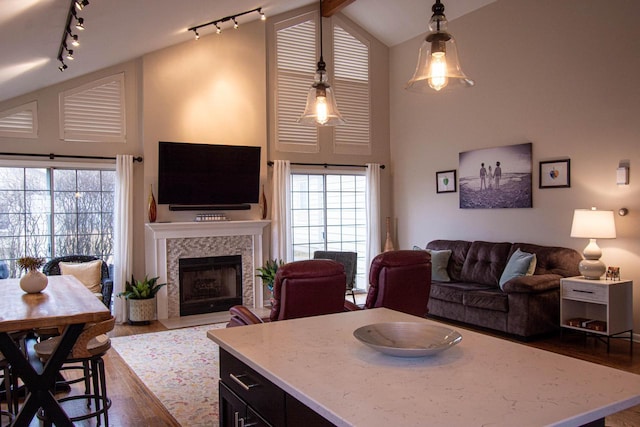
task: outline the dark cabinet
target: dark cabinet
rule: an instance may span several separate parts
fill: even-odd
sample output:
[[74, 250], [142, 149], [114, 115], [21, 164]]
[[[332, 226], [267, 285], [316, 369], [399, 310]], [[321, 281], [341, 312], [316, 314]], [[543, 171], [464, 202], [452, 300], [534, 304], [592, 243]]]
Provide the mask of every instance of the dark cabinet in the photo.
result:
[[332, 426], [334, 425], [291, 396], [274, 384], [238, 359], [221, 348], [220, 353], [219, 410], [220, 427], [229, 427], [270, 426], [277, 427], [298, 426], [319, 427]]

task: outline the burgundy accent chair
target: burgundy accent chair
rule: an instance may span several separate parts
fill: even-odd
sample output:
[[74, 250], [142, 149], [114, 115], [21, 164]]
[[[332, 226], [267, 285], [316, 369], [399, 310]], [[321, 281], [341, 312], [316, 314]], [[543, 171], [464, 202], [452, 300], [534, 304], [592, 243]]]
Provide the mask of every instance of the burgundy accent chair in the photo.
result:
[[[343, 312], [346, 288], [346, 278], [343, 265], [336, 261], [323, 259], [313, 259], [288, 263], [278, 268], [274, 283], [273, 301], [269, 321], [275, 321]], [[227, 326], [228, 327], [262, 323], [265, 322], [247, 308], [239, 305], [230, 308], [231, 319]]]
[[370, 286], [364, 307], [360, 307], [345, 300], [345, 309], [353, 311], [353, 310], [383, 307], [418, 316], [424, 317], [428, 311], [427, 307], [431, 285], [431, 256], [427, 251], [408, 250], [397, 250], [381, 253], [373, 259], [369, 273]]

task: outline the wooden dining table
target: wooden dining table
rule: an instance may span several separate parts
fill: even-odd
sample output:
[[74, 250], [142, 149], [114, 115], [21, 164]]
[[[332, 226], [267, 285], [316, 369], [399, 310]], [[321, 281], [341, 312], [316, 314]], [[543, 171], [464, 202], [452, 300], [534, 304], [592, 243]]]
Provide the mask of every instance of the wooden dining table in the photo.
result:
[[[10, 364], [14, 374], [21, 378], [28, 392], [24, 402], [12, 425], [17, 426], [28, 426], [41, 407], [48, 419], [59, 427], [73, 425], [68, 416], [60, 406], [52, 393], [59, 370], [87, 323], [95, 323], [109, 319], [112, 315], [105, 305], [75, 277], [66, 275], [48, 277], [48, 286], [41, 293], [27, 294], [20, 288], [19, 279], [8, 279], [0, 280], [0, 350]], [[11, 336], [13, 332], [62, 326], [64, 330], [58, 347], [42, 368], [31, 364], [28, 357]]]

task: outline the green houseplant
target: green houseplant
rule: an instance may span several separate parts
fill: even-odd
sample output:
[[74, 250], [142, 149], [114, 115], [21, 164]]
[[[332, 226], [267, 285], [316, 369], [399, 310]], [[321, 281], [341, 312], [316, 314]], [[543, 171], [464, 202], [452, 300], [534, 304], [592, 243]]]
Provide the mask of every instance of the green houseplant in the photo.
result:
[[159, 277], [148, 278], [145, 274], [144, 280], [136, 280], [132, 274], [131, 281], [125, 282], [125, 290], [117, 294], [118, 297], [125, 298], [128, 302], [128, 318], [130, 323], [147, 323], [155, 318], [156, 312], [156, 302], [155, 297], [157, 293], [166, 284], [157, 284]]
[[280, 266], [284, 265], [284, 261], [277, 259], [268, 259], [262, 267], [256, 269], [257, 272], [256, 277], [260, 277], [265, 285], [267, 286], [268, 290], [272, 292], [277, 271]]

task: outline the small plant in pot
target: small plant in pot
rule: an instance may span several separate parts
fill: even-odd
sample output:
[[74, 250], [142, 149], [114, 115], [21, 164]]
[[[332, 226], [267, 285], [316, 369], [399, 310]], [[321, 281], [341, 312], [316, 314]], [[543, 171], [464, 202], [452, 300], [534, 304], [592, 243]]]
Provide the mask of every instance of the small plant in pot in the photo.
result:
[[155, 297], [157, 293], [166, 284], [157, 284], [159, 277], [149, 278], [145, 275], [144, 280], [136, 280], [132, 274], [131, 281], [126, 282], [124, 291], [119, 293], [117, 297], [125, 298], [128, 302], [128, 314], [129, 322], [133, 324], [138, 323], [143, 323], [148, 324], [150, 320], [155, 319], [156, 313], [156, 302]]
[[26, 270], [26, 274], [20, 279], [20, 285], [23, 290], [28, 293], [38, 293], [45, 289], [48, 283], [48, 278], [41, 272], [38, 269], [44, 265], [45, 261], [43, 258], [31, 257], [21, 257], [16, 261], [21, 270]]
[[262, 267], [255, 269], [259, 273], [255, 276], [261, 278], [263, 282], [267, 287], [270, 292], [273, 292], [273, 288], [277, 271], [280, 266], [284, 265], [284, 261], [277, 259], [270, 260], [266, 261]]

